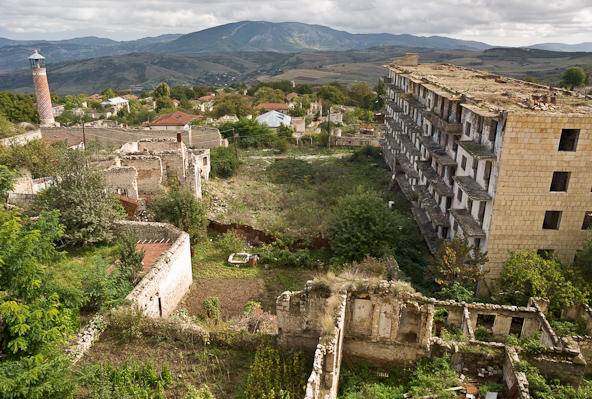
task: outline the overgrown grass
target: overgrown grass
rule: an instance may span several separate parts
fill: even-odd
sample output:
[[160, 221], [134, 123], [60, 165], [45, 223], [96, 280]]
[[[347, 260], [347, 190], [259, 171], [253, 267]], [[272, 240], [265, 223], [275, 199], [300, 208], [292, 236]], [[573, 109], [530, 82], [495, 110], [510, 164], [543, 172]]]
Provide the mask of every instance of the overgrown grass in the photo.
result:
[[395, 368], [387, 370], [380, 370], [363, 363], [357, 363], [353, 365], [343, 365], [341, 372], [339, 391], [339, 399], [363, 399], [367, 398], [384, 399], [403, 399], [406, 392], [410, 393], [412, 398], [429, 397], [435, 397], [449, 399], [454, 399], [455, 393], [446, 390], [459, 384], [458, 375], [451, 366], [449, 360], [445, 358], [420, 359], [415, 368]]

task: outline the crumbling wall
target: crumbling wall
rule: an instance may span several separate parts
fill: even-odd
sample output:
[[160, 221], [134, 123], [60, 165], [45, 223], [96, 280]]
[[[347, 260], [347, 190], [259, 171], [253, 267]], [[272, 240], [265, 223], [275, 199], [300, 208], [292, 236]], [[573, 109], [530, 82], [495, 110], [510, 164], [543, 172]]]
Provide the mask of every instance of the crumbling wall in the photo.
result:
[[506, 385], [506, 388], [509, 393], [509, 397], [517, 399], [530, 399], [530, 397], [527, 378], [524, 372], [516, 371], [515, 365], [519, 362], [519, 358], [515, 349], [511, 347], [506, 347], [505, 358], [503, 366], [503, 379]]
[[162, 254], [152, 267], [126, 298], [130, 302], [135, 303], [144, 314], [151, 317], [167, 317], [174, 311], [183, 297], [189, 290], [192, 280], [192, 270], [189, 235], [173, 226], [165, 223], [137, 222], [120, 221], [116, 223], [118, 231], [132, 232], [139, 240], [154, 241], [168, 240], [173, 243], [170, 248]]
[[335, 310], [335, 314], [330, 316], [334, 319], [334, 324], [332, 330], [324, 331], [320, 338], [315, 352], [312, 371], [307, 382], [305, 399], [333, 399], [337, 397], [339, 378], [343, 351], [344, 327], [347, 302], [347, 293], [341, 293], [338, 297], [338, 304]]
[[138, 173], [135, 167], [127, 166], [119, 167], [113, 166], [102, 172], [105, 179], [106, 186], [109, 191], [117, 194], [124, 195], [131, 198], [138, 199], [138, 183], [137, 181]]
[[187, 162], [182, 151], [165, 151], [155, 154], [162, 159], [161, 160], [163, 167], [163, 172], [166, 180], [172, 179], [176, 179], [181, 184], [185, 183], [187, 175], [186, 171], [187, 167]]
[[121, 158], [121, 165], [123, 166], [134, 167], [137, 171], [137, 183], [139, 194], [154, 194], [158, 193], [162, 190], [163, 176], [163, 168], [161, 159], [159, 157], [151, 155], [128, 155]]
[[185, 144], [176, 140], [175, 138], [165, 137], [161, 138], [150, 138], [142, 139], [138, 141], [138, 152], [154, 152], [177, 151], [185, 151]]

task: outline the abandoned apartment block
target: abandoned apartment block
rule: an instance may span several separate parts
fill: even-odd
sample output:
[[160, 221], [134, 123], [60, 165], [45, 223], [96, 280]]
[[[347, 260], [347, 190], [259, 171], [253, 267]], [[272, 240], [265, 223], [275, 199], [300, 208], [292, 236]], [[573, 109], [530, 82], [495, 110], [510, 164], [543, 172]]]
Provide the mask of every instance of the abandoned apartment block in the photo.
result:
[[461, 237], [488, 253], [486, 284], [496, 278], [511, 251], [525, 248], [555, 254], [562, 262], [572, 262], [575, 254], [592, 235], [590, 225], [592, 206], [592, 99], [569, 91], [535, 84], [451, 65], [419, 64], [417, 55], [409, 54], [387, 67], [386, 133], [382, 143], [385, 158], [393, 172], [393, 178], [406, 196], [414, 204], [413, 211], [431, 251], [436, 251], [440, 240]]

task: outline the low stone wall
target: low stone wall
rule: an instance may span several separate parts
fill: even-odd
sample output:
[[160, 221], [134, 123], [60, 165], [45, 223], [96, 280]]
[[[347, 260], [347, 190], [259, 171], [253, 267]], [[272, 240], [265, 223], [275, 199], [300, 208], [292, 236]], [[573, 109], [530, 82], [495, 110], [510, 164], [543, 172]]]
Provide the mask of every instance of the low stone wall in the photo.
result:
[[67, 351], [71, 357], [73, 363], [77, 363], [92, 346], [95, 341], [99, 338], [100, 334], [104, 331], [106, 326], [104, 318], [102, 314], [98, 314], [86, 324], [77, 334], [76, 338], [71, 346]]
[[170, 248], [161, 255], [153, 266], [131, 292], [126, 299], [136, 304], [145, 315], [152, 317], [167, 317], [174, 311], [184, 295], [188, 292], [192, 282], [192, 270], [189, 235], [173, 226], [165, 223], [137, 222], [120, 221], [116, 223], [118, 230], [134, 234], [138, 240], [153, 241], [169, 240], [172, 244]]
[[515, 349], [508, 346], [506, 349], [503, 367], [503, 377], [510, 398], [521, 399], [530, 399], [528, 380], [524, 372], [516, 371], [515, 365], [519, 362], [519, 358]]
[[42, 134], [40, 129], [32, 130], [25, 133], [21, 134], [2, 139], [0, 139], [0, 145], [4, 146], [19, 145], [23, 145], [31, 141], [36, 140], [42, 139]]

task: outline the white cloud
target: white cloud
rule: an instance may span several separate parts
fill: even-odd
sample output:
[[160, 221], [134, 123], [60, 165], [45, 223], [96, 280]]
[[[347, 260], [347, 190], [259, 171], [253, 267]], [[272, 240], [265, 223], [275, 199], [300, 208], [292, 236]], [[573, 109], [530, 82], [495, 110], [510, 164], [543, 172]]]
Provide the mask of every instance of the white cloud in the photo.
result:
[[347, 0], [162, 0], [95, 0], [91, 2], [74, 0], [26, 0], [0, 0], [0, 35], [17, 38], [61, 38], [85, 35], [103, 36], [124, 40], [165, 33], [186, 33], [230, 22], [246, 20], [291, 21], [321, 24], [353, 32], [378, 32], [444, 35], [465, 39], [480, 40], [501, 45], [521, 45], [547, 41], [580, 42], [592, 39], [592, 2], [588, 0]]

